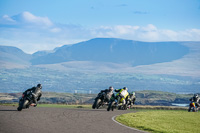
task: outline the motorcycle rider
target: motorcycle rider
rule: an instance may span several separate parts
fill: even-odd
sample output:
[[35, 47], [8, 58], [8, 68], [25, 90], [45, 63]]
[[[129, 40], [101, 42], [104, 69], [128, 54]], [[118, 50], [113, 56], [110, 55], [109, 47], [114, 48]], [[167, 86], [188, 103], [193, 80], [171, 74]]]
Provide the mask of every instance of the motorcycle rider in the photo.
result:
[[34, 107], [38, 106], [37, 105], [37, 101], [39, 101], [41, 96], [42, 96], [42, 90], [41, 92], [42, 86], [43, 85], [39, 84], [35, 87], [35, 86], [31, 88], [26, 90], [24, 93], [25, 95], [27, 91], [31, 91], [32, 93], [33, 99], [33, 103], [35, 103]]
[[109, 102], [110, 99], [113, 93], [114, 88], [111, 86], [110, 85], [109, 89], [101, 90], [100, 94], [101, 93], [105, 93], [106, 95], [106, 97], [105, 97], [108, 102]]
[[135, 97], [135, 92], [134, 91], [130, 93], [129, 94], [126, 99], [126, 104], [128, 104], [129, 108], [133, 105], [135, 104], [136, 96]]
[[125, 98], [129, 95], [128, 90], [128, 89], [129, 88], [125, 87], [122, 89], [115, 89], [115, 92], [118, 92], [117, 96], [116, 94], [117, 98], [117, 105], [115, 106], [118, 106], [120, 102], [121, 98], [122, 100], [122, 105], [124, 106], [126, 103], [125, 99], [127, 99]]
[[191, 98], [189, 100], [195, 103], [195, 106], [197, 106], [197, 109], [198, 111], [198, 107], [200, 106], [200, 97], [199, 99], [198, 94], [193, 94], [195, 95]]

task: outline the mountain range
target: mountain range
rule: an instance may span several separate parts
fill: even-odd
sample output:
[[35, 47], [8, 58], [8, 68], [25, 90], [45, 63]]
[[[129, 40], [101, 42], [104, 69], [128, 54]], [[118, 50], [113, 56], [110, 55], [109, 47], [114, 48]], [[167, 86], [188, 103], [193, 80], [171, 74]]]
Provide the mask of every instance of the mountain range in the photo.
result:
[[24, 53], [21, 49], [10, 46], [0, 46], [0, 68], [1, 72], [0, 81], [1, 85], [0, 92], [6, 92], [5, 88], [15, 91], [19, 91], [19, 88], [25, 87], [31, 84], [34, 85], [40, 82], [52, 91], [56, 90], [62, 92], [73, 92], [72, 88], [83, 91], [87, 90], [87, 88], [94, 88], [91, 90], [97, 92], [102, 88], [112, 85], [119, 87], [124, 86], [128, 86], [137, 90], [150, 89], [160, 90], [167, 89], [171, 92], [178, 90], [178, 92], [189, 92], [188, 87], [196, 91], [197, 91], [200, 86], [199, 82], [200, 72], [200, 42], [144, 42], [114, 38], [95, 38], [90, 40], [69, 45], [64, 45], [51, 50], [52, 51], [39, 51], [32, 54]]
[[117, 39], [111, 38], [96, 38], [91, 40], [71, 45], [65, 45], [61, 47], [55, 49], [50, 52], [46, 51], [39, 51], [31, 55], [25, 53], [21, 50], [15, 47], [1, 46], [0, 49], [1, 61], [5, 61], [13, 63], [23, 64], [25, 65], [30, 64], [34, 65], [47, 64], [53, 64], [72, 61], [86, 61], [105, 62], [109, 62], [121, 64], [129, 64], [133, 66], [144, 65], [148, 65], [157, 63], [168, 62], [182, 58], [185, 55], [189, 53], [189, 48], [185, 46], [180, 42], [143, 42], [128, 40]]

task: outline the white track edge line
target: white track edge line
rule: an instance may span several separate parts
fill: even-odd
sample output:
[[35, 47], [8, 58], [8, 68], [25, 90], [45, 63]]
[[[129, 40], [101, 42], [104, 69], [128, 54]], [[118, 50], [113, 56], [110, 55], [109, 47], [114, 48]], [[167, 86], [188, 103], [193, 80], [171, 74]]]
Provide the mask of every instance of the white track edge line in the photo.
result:
[[149, 133], [145, 131], [144, 131], [134, 128], [130, 127], [118, 122], [118, 121], [115, 120], [115, 116], [116, 117], [120, 115], [116, 115], [112, 117], [112, 120], [116, 123], [122, 126], [133, 130], [138, 131], [142, 133]]

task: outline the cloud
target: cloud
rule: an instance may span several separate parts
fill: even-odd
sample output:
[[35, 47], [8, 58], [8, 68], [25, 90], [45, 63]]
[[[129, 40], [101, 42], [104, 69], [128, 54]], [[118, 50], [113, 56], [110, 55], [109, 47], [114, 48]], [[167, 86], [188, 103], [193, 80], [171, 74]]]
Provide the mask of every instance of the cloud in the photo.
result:
[[53, 28], [51, 29], [50, 30], [50, 31], [56, 33], [61, 32], [61, 29], [59, 28]]
[[145, 27], [138, 26], [124, 25], [119, 25], [111, 27], [107, 27], [103, 26], [98, 29], [95, 30], [95, 35], [93, 36], [98, 36], [99, 38], [102, 34], [102, 37], [114, 37], [126, 39], [137, 40], [145, 41], [150, 39], [151, 40], [156, 40], [158, 37], [157, 32], [157, 28], [154, 26], [150, 24]]
[[46, 17], [39, 17], [34, 15], [29, 12], [23, 12], [19, 14], [11, 17], [7, 16], [9, 15], [4, 15], [0, 20], [0, 25], [2, 28], [2, 25], [10, 25], [21, 28], [24, 27], [30, 26], [31, 27], [40, 27], [38, 26], [45, 27], [49, 27], [53, 26], [53, 23]]
[[6, 23], [12, 22], [12, 23], [16, 21], [14, 20], [7, 15], [4, 15], [2, 18], [2, 22], [3, 20], [5, 24]]
[[145, 26], [135, 25], [122, 25], [106, 26], [106, 25], [98, 27], [94, 27], [90, 28], [79, 25], [67, 24], [62, 24], [54, 23], [47, 17], [36, 16], [29, 12], [24, 12], [14, 16], [3, 15], [0, 19], [0, 45], [5, 45], [14, 46], [19, 48], [28, 53], [32, 53], [41, 50], [51, 50], [59, 46], [66, 44], [73, 44], [78, 42], [87, 40], [98, 37], [104, 37], [108, 38], [109, 37], [126, 39], [130, 40], [145, 41], [149, 42], [160, 41], [200, 41], [200, 29], [188, 29], [180, 31], [176, 31], [169, 29], [160, 29], [153, 24], [149, 24]]
[[92, 36], [103, 37], [114, 37], [126, 39], [142, 41], [151, 41], [149, 42], [158, 41], [200, 41], [200, 29], [189, 29], [182, 31], [177, 31], [166, 29], [158, 29], [155, 25], [151, 24], [150, 24], [146, 26], [140, 26], [122, 25], [112, 26], [110, 27], [106, 26], [102, 26], [98, 28], [96, 28], [93, 32], [94, 35]]
[[39, 17], [35, 16], [32, 14], [28, 12], [23, 12], [23, 13], [19, 15], [22, 19], [22, 21], [26, 22], [24, 23], [29, 23], [37, 25], [50, 26], [54, 25], [53, 24], [47, 17]]

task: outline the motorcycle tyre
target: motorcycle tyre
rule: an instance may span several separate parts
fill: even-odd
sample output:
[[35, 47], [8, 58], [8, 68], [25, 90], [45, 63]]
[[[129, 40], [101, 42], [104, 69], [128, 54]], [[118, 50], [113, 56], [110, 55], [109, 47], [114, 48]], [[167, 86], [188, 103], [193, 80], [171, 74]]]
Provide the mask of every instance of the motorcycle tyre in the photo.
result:
[[96, 108], [95, 103], [97, 101], [95, 101], [92, 106], [93, 110], [94, 109]]
[[101, 100], [99, 98], [96, 103], [96, 107], [98, 110], [101, 105], [100, 102], [101, 104]]
[[113, 101], [111, 101], [108, 106], [107, 111], [110, 111], [111, 107], [112, 107]]
[[114, 111], [114, 107], [112, 105], [112, 111]]
[[30, 101], [26, 100], [22, 103], [24, 104], [20, 104], [22, 105], [22, 109], [26, 109], [27, 107], [28, 105], [29, 107], [28, 102]]
[[92, 106], [93, 109], [97, 108], [97, 104], [98, 98], [96, 98], [95, 101]]
[[17, 109], [19, 111], [23, 110], [21, 109], [23, 108], [19, 106]]
[[17, 110], [20, 111], [23, 109], [23, 104], [24, 102], [20, 100], [19, 103], [19, 108], [18, 106]]

